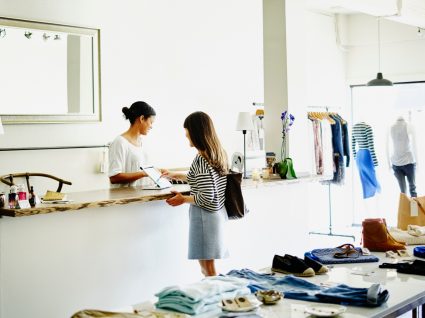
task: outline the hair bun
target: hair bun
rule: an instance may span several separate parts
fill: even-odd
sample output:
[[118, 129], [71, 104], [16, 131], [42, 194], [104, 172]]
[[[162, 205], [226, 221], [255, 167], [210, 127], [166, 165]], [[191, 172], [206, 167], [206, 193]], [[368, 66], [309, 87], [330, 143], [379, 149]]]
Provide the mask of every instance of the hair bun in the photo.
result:
[[129, 119], [130, 116], [129, 116], [131, 112], [129, 108], [127, 107], [123, 107], [122, 110], [123, 114], [124, 114], [126, 119]]

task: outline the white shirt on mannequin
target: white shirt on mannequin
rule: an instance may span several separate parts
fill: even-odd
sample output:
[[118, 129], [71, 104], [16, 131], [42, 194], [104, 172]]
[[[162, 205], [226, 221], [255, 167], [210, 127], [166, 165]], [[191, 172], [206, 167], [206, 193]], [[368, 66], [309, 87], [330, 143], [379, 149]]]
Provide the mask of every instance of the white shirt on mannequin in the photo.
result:
[[388, 151], [389, 165], [402, 166], [409, 164], [416, 163], [416, 144], [414, 131], [412, 126], [401, 116], [396, 119], [396, 121], [390, 128], [388, 137], [392, 140], [388, 140], [389, 147]]

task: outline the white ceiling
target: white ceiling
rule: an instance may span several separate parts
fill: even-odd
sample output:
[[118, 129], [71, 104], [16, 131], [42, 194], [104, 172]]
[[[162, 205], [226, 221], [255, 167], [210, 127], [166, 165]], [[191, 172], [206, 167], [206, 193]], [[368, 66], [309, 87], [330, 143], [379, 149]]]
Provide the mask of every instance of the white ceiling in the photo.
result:
[[425, 0], [305, 0], [308, 8], [315, 10], [341, 14], [349, 14], [362, 13], [374, 16], [386, 17], [387, 19], [425, 29]]

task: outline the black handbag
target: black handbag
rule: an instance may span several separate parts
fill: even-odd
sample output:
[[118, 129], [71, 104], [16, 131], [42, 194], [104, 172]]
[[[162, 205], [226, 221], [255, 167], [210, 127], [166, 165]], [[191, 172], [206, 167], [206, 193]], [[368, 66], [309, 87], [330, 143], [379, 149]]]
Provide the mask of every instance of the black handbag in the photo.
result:
[[249, 211], [245, 205], [241, 187], [242, 177], [242, 173], [235, 172], [230, 170], [227, 176], [227, 181], [225, 195], [225, 206], [227, 213], [229, 219], [239, 219], [244, 217]]

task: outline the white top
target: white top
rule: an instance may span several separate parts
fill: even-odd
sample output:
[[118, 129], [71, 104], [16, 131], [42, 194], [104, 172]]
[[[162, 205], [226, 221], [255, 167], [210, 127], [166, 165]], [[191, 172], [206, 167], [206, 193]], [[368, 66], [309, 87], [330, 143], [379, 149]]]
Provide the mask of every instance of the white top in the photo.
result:
[[408, 164], [415, 163], [415, 157], [413, 151], [412, 145], [413, 141], [413, 135], [412, 130], [409, 124], [402, 118], [398, 118], [396, 122], [391, 126], [390, 133], [391, 138], [393, 147], [392, 150], [392, 154], [390, 158], [392, 164], [396, 166], [403, 166]]
[[[136, 172], [140, 171], [140, 166], [144, 165], [148, 165], [147, 159], [145, 154], [142, 149], [141, 142], [139, 146], [135, 146], [122, 136], [118, 136], [111, 144], [109, 148], [109, 169], [108, 176], [110, 177], [116, 175], [120, 173], [127, 173]], [[121, 187], [132, 186], [153, 185], [153, 182], [148, 178], [142, 178], [130, 183], [120, 184], [111, 184], [111, 187], [116, 188]]]

